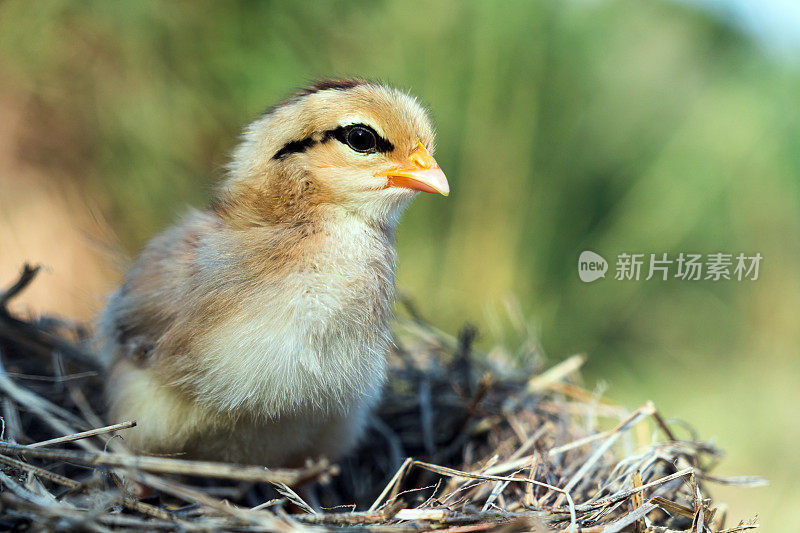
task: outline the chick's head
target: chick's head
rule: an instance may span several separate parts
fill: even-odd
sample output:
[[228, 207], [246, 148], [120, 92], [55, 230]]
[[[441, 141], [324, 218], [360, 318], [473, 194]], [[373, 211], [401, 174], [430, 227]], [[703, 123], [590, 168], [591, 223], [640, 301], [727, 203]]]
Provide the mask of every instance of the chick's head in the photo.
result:
[[[393, 221], [405, 205], [420, 191], [445, 195], [449, 194], [448, 182], [432, 155], [434, 144], [434, 132], [428, 115], [416, 99], [396, 89], [363, 80], [327, 80], [297, 93], [281, 104], [271, 109], [248, 127], [230, 165], [230, 176], [222, 189], [223, 204], [236, 203], [237, 195], [246, 195], [251, 208], [271, 218], [298, 219], [323, 206], [336, 206], [383, 223]], [[250, 218], [259, 216], [251, 212]]]

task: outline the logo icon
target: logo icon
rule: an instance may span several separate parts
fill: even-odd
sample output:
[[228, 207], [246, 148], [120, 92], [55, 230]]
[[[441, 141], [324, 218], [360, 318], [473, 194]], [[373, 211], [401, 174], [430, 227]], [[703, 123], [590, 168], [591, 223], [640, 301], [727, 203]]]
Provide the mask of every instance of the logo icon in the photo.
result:
[[600, 278], [604, 278], [608, 268], [608, 262], [601, 256], [591, 251], [583, 251], [580, 255], [578, 262], [578, 274], [582, 282], [592, 282]]

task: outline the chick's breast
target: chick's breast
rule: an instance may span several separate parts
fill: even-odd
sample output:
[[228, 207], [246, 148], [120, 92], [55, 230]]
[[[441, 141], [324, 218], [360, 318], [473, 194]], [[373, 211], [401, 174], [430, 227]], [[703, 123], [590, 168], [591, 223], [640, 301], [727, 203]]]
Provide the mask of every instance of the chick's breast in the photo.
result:
[[[260, 235], [246, 235], [226, 229], [211, 213], [194, 213], [181, 225], [152, 240], [132, 270], [127, 282], [112, 298], [101, 320], [100, 340], [112, 370], [108, 389], [114, 421], [136, 419], [139, 425], [129, 438], [135, 450], [150, 452], [185, 452], [194, 457], [279, 466], [299, 462], [306, 456], [325, 455], [334, 458], [348, 452], [362, 431], [367, 413], [378, 397], [384, 374], [393, 287], [393, 248], [382, 232], [353, 220], [336, 220], [315, 234], [288, 235], [275, 228], [260, 228]], [[306, 247], [288, 261], [285, 252], [298, 242]]]

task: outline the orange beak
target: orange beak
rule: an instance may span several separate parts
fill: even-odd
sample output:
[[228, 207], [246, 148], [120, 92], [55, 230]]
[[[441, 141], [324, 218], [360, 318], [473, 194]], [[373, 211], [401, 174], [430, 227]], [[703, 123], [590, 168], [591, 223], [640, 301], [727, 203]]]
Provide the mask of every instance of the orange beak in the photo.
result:
[[403, 187], [415, 190], [449, 196], [450, 189], [445, 175], [436, 162], [420, 141], [417, 146], [410, 154], [408, 164], [386, 171], [380, 172], [375, 176], [385, 176], [389, 179], [385, 188], [394, 187]]

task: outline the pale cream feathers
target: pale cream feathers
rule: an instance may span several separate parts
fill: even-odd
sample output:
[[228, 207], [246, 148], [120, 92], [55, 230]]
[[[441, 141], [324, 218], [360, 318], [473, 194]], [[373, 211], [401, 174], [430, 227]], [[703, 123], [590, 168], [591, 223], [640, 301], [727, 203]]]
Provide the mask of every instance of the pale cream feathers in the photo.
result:
[[390, 340], [389, 324], [394, 294], [394, 227], [401, 211], [418, 190], [449, 193], [447, 182], [432, 157], [433, 131], [426, 113], [413, 98], [395, 89], [359, 80], [326, 81], [301, 91], [248, 126], [210, 210], [190, 213], [182, 222], [151, 240], [133, 266], [124, 285], [113, 294], [99, 321], [98, 346], [110, 374], [107, 388], [112, 420], [135, 419], [139, 425], [127, 435], [129, 445], [141, 453], [183, 452], [192, 457], [279, 466], [295, 464], [321, 454], [334, 459], [351, 450], [362, 432], [370, 409], [379, 398]]

